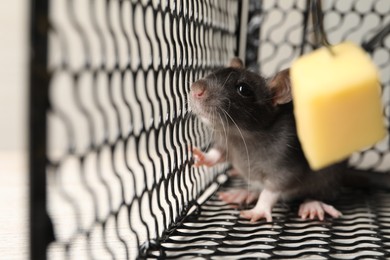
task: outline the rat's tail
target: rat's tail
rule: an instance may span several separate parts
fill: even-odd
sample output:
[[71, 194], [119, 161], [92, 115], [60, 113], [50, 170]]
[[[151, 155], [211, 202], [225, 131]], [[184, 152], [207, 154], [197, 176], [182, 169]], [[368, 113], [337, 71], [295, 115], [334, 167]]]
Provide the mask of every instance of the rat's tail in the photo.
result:
[[346, 173], [344, 176], [344, 184], [348, 186], [356, 187], [361, 188], [373, 188], [377, 187], [381, 188], [388, 189], [390, 190], [390, 173], [386, 173], [372, 172], [353, 169], [347, 169]]

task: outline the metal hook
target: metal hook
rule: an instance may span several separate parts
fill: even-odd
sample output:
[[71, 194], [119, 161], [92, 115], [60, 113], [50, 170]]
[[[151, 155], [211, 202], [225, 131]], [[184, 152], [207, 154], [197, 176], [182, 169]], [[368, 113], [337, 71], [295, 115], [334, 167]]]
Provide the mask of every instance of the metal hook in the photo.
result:
[[311, 0], [310, 3], [310, 11], [311, 9], [313, 27], [315, 38], [316, 43], [320, 43], [327, 48], [330, 53], [334, 56], [335, 54], [331, 47], [332, 47], [328, 40], [324, 29], [323, 22], [323, 16], [321, 0]]
[[378, 32], [373, 36], [369, 40], [362, 44], [362, 47], [368, 52], [372, 52], [377, 45], [382, 42], [387, 35], [390, 34], [390, 23], [389, 23], [385, 26]]

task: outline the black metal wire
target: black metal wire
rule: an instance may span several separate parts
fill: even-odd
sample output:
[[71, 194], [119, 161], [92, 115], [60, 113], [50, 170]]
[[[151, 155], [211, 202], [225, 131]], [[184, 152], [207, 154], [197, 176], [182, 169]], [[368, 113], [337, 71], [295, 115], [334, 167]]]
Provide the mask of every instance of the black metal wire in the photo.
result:
[[28, 159], [29, 167], [29, 219], [30, 223], [29, 228], [29, 251], [31, 259], [46, 259], [46, 249], [48, 244], [54, 240], [53, 229], [51, 221], [47, 214], [46, 205], [47, 197], [45, 189], [46, 185], [46, 151], [47, 147], [46, 136], [47, 132], [46, 127], [47, 122], [46, 117], [46, 112], [48, 101], [47, 91], [49, 83], [50, 74], [47, 70], [47, 46], [48, 14], [49, 6], [47, 1], [41, 0], [35, 0], [30, 2], [30, 26], [29, 45], [30, 49], [29, 58], [29, 133], [28, 139], [29, 141], [29, 155]]
[[[49, 258], [84, 258], [131, 259], [141, 256], [174, 228], [197, 202], [198, 197], [223, 170], [224, 166], [208, 171], [191, 167], [193, 162], [189, 146], [207, 147], [210, 140], [209, 132], [200, 122], [189, 114], [186, 97], [191, 83], [212, 70], [224, 66], [237, 52], [237, 31], [239, 27], [239, 1], [188, 1], [146, 1], [86, 0], [82, 1], [45, 1], [45, 5], [32, 9], [33, 50], [37, 52], [39, 60], [32, 60], [32, 94], [32, 115], [38, 115], [41, 120], [31, 119], [33, 131], [30, 138], [33, 142], [31, 153], [32, 157], [31, 176], [36, 179], [38, 169], [41, 179], [39, 184], [32, 182], [31, 222], [32, 232], [32, 259], [40, 259], [47, 254]], [[54, 224], [54, 236], [42, 230], [50, 230], [50, 218]], [[34, 139], [36, 131], [41, 131], [38, 138]], [[44, 199], [46, 186], [48, 201]], [[37, 197], [37, 190], [44, 196]], [[34, 167], [39, 161], [41, 168]], [[43, 149], [48, 142], [48, 150]]]
[[[339, 200], [334, 205], [344, 213], [344, 217], [337, 219], [328, 218], [323, 221], [313, 221], [301, 220], [297, 215], [299, 203], [294, 201], [287, 204], [278, 203], [274, 211], [274, 219], [272, 223], [259, 222], [254, 224], [249, 221], [239, 217], [240, 208], [235, 208], [219, 200], [217, 195], [212, 196], [207, 202], [200, 206], [199, 214], [186, 219], [168, 238], [162, 241], [158, 249], [150, 250], [147, 255], [147, 259], [181, 259], [187, 257], [198, 257], [204, 259], [223, 259], [227, 258], [242, 259], [297, 259], [302, 257], [312, 259], [337, 259], [356, 258], [387, 259], [390, 255], [390, 226], [389, 211], [390, 201], [390, 192], [382, 190], [346, 190]], [[245, 188], [246, 184], [240, 179], [231, 178], [219, 191], [225, 191], [240, 188]]]
[[332, 55], [334, 55], [334, 53], [328, 40], [327, 37], [326, 33], [324, 29], [323, 21], [322, 0], [311, 0], [309, 1], [310, 5], [310, 9], [312, 18], [313, 27], [313, 31], [315, 39], [315, 41], [317, 45], [321, 44], [327, 48]]
[[368, 40], [364, 43], [363, 44], [363, 48], [368, 52], [372, 52], [378, 44], [380, 44], [390, 33], [390, 23], [387, 24], [369, 40]]

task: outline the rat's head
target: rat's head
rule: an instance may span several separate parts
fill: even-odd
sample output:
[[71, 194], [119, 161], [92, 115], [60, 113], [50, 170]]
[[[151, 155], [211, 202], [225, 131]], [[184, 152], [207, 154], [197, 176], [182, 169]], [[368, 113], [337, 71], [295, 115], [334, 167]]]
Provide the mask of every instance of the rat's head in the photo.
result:
[[281, 71], [272, 78], [267, 80], [255, 73], [245, 69], [241, 60], [237, 58], [233, 58], [228, 67], [215, 71], [204, 78], [192, 83], [189, 100], [192, 111], [205, 122], [216, 128], [222, 128], [226, 123], [238, 125], [241, 130], [247, 130], [263, 128], [267, 127], [274, 119], [275, 113], [279, 105], [287, 103], [291, 101], [290, 83], [288, 70]]

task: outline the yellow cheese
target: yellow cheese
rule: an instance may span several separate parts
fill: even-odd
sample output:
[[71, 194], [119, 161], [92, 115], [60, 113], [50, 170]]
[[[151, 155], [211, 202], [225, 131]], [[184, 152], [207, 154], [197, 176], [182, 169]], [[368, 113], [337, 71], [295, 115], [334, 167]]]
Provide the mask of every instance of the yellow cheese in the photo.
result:
[[351, 153], [369, 146], [385, 137], [386, 133], [381, 104], [379, 78], [377, 70], [366, 53], [359, 47], [350, 42], [346, 42], [332, 47], [333, 54], [325, 47], [317, 50], [298, 59], [292, 65], [290, 70], [294, 108], [298, 134], [302, 147], [312, 169], [317, 170], [348, 157]]

